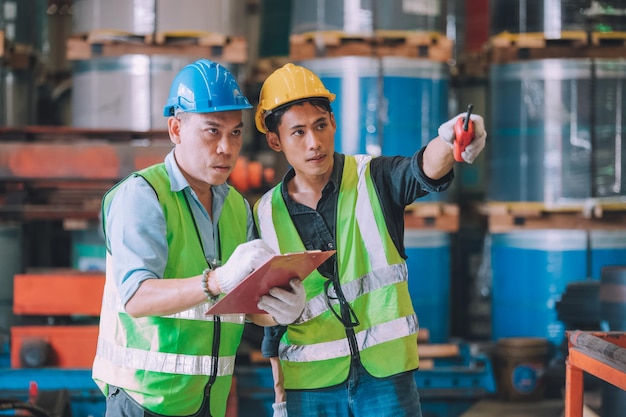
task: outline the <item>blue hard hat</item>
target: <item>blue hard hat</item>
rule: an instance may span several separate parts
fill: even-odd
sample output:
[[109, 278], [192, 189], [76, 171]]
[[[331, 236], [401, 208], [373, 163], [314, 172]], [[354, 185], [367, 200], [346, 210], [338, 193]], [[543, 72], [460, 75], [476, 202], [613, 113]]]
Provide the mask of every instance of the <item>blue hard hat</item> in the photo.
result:
[[223, 66], [218, 63], [205, 59], [201, 59], [184, 67], [176, 76], [171, 86], [169, 95], [163, 113], [165, 117], [173, 116], [176, 110], [185, 112], [204, 113], [248, 109], [253, 107], [242, 93], [238, 84], [230, 72]]

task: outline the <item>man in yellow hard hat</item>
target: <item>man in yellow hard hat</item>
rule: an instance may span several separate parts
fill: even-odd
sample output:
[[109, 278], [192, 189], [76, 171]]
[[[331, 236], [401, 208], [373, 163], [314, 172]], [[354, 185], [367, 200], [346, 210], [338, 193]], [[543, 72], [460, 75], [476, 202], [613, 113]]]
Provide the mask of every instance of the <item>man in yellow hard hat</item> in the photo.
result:
[[[404, 244], [404, 208], [426, 193], [444, 191], [453, 180], [455, 125], [461, 114], [440, 126], [439, 135], [412, 156], [353, 156], [336, 153], [334, 147], [336, 121], [330, 103], [336, 98], [314, 73], [301, 66], [288, 64], [274, 71], [263, 84], [255, 117], [257, 129], [265, 134], [269, 148], [283, 153], [291, 167], [279, 184], [259, 199], [253, 209], [259, 235], [273, 250], [282, 253], [310, 250], [337, 250], [336, 254], [305, 279], [306, 302], [302, 316], [282, 330], [267, 328], [263, 354], [273, 356], [272, 345], [279, 357], [286, 393], [286, 405], [278, 399], [274, 406], [292, 416], [421, 416], [421, 406], [413, 372], [418, 368], [417, 336], [419, 325], [408, 291]], [[465, 162], [472, 162], [485, 146], [486, 134], [482, 116], [472, 115], [474, 138], [461, 154]]]

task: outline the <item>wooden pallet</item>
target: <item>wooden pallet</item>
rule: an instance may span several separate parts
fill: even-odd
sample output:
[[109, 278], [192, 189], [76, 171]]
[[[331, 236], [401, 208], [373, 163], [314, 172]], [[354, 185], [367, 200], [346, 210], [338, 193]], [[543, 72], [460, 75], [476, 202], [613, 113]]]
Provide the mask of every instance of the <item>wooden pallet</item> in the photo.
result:
[[252, 71], [250, 78], [251, 82], [260, 84], [264, 82], [271, 73], [277, 69], [290, 62], [292, 62], [288, 56], [276, 56], [274, 57], [262, 58], [258, 60]]
[[226, 45], [234, 39], [240, 39], [219, 33], [209, 32], [179, 31], [174, 32], [161, 32], [147, 37], [147, 43], [154, 43], [160, 45], [171, 45], [194, 44], [202, 46], [217, 46]]
[[17, 44], [7, 40], [3, 31], [0, 31], [0, 64], [4, 65], [12, 69], [25, 69], [34, 68], [38, 60], [37, 56], [32, 46], [23, 44]]
[[231, 63], [245, 63], [247, 59], [247, 43], [245, 38], [227, 36], [211, 33], [189, 33], [185, 32], [138, 35], [108, 31], [97, 31], [84, 34], [74, 34], [67, 39], [67, 60], [84, 60], [107, 56], [119, 56], [128, 54], [161, 55], [181, 55], [201, 57]]
[[604, 203], [598, 203], [594, 205], [550, 208], [542, 203], [532, 202], [488, 202], [479, 207], [479, 211], [488, 217], [488, 228], [491, 233], [500, 233], [518, 230], [537, 229], [547, 229], [622, 230], [626, 229], [626, 202]]
[[491, 38], [487, 47], [490, 63], [504, 63], [536, 59], [561, 58], [621, 58], [626, 57], [626, 33], [622, 32], [601, 33], [597, 32], [570, 31], [561, 33], [558, 39], [547, 38], [544, 33], [527, 33], [513, 34], [505, 32]]
[[431, 32], [415, 32], [395, 31], [378, 32], [371, 36], [355, 36], [340, 32], [324, 31], [290, 35], [290, 58], [294, 61], [321, 57], [358, 56], [395, 56], [428, 59], [445, 63], [451, 59], [453, 42], [442, 34]]
[[488, 77], [489, 73], [489, 55], [486, 49], [484, 51], [467, 53], [460, 55], [457, 60], [454, 66], [451, 67], [451, 75], [463, 78], [483, 79]]
[[89, 43], [94, 44], [101, 44], [124, 43], [146, 45], [178, 45], [185, 44], [205, 46], [221, 46], [230, 42], [234, 37], [228, 36], [220, 33], [210, 32], [188, 31], [161, 32], [146, 34], [137, 34], [125, 31], [109, 30], [96, 30], [86, 33], [76, 33], [71, 36], [84, 39]]
[[413, 228], [454, 232], [458, 231], [459, 225], [460, 210], [458, 206], [454, 204], [438, 203], [414, 203], [406, 207], [404, 219], [405, 223], [405, 228]]

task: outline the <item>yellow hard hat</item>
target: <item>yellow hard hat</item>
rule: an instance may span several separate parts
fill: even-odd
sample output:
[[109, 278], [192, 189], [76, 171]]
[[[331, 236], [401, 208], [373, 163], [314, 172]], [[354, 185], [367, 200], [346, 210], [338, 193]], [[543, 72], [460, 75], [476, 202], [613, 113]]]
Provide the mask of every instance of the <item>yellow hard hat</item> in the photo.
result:
[[258, 130], [262, 133], [266, 133], [267, 129], [265, 125], [265, 117], [275, 109], [285, 104], [299, 100], [319, 97], [326, 98], [331, 102], [335, 99], [336, 95], [327, 90], [317, 75], [316, 75], [309, 69], [289, 63], [273, 72], [264, 82], [260, 92], [259, 103], [256, 110], [255, 117], [255, 123]]

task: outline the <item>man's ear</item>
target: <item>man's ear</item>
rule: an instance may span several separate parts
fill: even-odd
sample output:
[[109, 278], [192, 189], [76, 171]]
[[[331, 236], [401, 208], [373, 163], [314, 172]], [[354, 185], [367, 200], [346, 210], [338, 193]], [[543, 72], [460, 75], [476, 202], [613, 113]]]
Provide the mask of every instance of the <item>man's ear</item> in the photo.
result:
[[178, 117], [170, 116], [167, 122], [168, 126], [168, 130], [171, 142], [178, 145], [181, 141], [180, 131], [181, 129], [181, 121]]
[[279, 136], [274, 132], [269, 132], [269, 130], [266, 134], [266, 139], [269, 147], [273, 150], [277, 152], [281, 152], [282, 148]]

